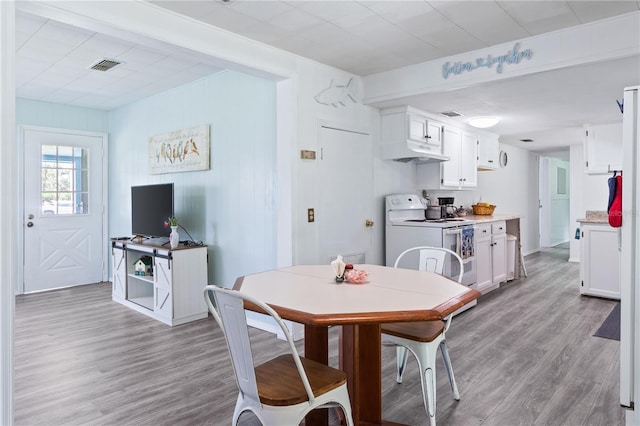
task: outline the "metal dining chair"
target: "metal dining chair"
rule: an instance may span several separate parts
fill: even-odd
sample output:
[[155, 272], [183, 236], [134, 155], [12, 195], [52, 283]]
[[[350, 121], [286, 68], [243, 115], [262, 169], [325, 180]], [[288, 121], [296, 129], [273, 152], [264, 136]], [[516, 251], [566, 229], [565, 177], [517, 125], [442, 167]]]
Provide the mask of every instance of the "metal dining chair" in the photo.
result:
[[[396, 346], [397, 355], [397, 383], [401, 383], [406, 366], [408, 357], [407, 349], [415, 356], [420, 372], [424, 406], [430, 421], [431, 426], [435, 426], [436, 396], [436, 355], [439, 347], [440, 348], [455, 400], [459, 400], [460, 396], [454, 375], [446, 343], [445, 334], [451, 323], [452, 314], [443, 320], [411, 322], [388, 323], [382, 324], [382, 342], [387, 345], [392, 344]], [[451, 261], [459, 261], [459, 275], [456, 280], [461, 283], [463, 272], [463, 262], [458, 254], [446, 248], [423, 246], [417, 246], [406, 250], [399, 255], [394, 263], [394, 267], [398, 267], [402, 259], [411, 253], [418, 254], [418, 270], [427, 271], [443, 274], [446, 257], [451, 255]]]
[[[351, 407], [344, 372], [314, 361], [299, 356], [289, 331], [278, 314], [266, 304], [242, 292], [209, 285], [204, 288], [204, 297], [209, 310], [225, 335], [239, 391], [233, 416], [233, 426], [237, 424], [241, 414], [246, 411], [251, 411], [264, 426], [277, 425], [298, 425], [308, 413], [317, 408], [341, 407], [348, 425], [353, 426]], [[289, 353], [274, 358], [258, 366], [254, 364], [244, 306], [244, 302], [249, 302], [271, 316], [281, 329], [288, 343]], [[214, 305], [210, 296], [213, 296]]]

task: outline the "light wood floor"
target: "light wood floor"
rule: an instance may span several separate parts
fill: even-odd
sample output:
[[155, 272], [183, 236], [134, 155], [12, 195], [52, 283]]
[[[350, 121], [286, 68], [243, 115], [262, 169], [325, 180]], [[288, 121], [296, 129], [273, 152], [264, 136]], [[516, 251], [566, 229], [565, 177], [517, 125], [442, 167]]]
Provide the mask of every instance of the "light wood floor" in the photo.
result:
[[[111, 301], [109, 283], [93, 285], [17, 297], [15, 337], [15, 420], [17, 425], [230, 425], [237, 392], [222, 334], [211, 318], [171, 328]], [[578, 264], [566, 262], [566, 249], [548, 249], [525, 258], [530, 278], [514, 281], [481, 298], [476, 307], [454, 318], [447, 340], [461, 395], [460, 402], [453, 401], [440, 356], [438, 362], [437, 419], [438, 425], [624, 425], [624, 411], [619, 405], [619, 342], [591, 336], [614, 306], [614, 301], [578, 296]], [[383, 348], [383, 407], [385, 419], [415, 425], [427, 424], [415, 362], [411, 358], [403, 384], [395, 384], [395, 349]], [[251, 333], [261, 362], [283, 349], [282, 342], [262, 331], [255, 330]], [[331, 328], [332, 364], [337, 362], [336, 345], [338, 328]], [[242, 415], [242, 425], [257, 425], [257, 420], [250, 415]]]

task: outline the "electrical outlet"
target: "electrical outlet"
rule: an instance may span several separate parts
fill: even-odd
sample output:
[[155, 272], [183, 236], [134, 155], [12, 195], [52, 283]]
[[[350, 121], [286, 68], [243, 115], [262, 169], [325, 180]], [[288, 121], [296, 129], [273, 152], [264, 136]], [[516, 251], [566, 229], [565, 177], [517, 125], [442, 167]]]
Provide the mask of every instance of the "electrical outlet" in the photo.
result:
[[314, 222], [314, 217], [315, 213], [314, 212], [314, 208], [309, 208], [307, 213], [308, 217], [308, 222]]
[[301, 150], [301, 159], [306, 160], [315, 160], [316, 158], [316, 152], [311, 150]]

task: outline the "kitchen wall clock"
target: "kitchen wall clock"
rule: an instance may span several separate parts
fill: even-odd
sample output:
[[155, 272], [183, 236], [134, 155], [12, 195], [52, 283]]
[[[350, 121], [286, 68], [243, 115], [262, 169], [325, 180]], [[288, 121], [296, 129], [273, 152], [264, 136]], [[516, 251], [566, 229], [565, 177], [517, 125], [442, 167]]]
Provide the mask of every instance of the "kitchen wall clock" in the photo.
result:
[[507, 166], [508, 158], [507, 153], [504, 151], [500, 151], [499, 158], [499, 163], [502, 168], [506, 167]]

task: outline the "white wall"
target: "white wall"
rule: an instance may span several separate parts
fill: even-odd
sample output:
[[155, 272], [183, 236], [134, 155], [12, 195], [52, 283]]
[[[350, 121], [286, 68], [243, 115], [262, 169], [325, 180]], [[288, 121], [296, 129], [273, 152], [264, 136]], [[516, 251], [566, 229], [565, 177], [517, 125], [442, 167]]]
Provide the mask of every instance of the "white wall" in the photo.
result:
[[[570, 211], [570, 225], [572, 230], [579, 227], [578, 219], [585, 218], [587, 210], [598, 211], [606, 211], [608, 202], [609, 193], [607, 181], [610, 175], [593, 175], [584, 173], [584, 153], [582, 144], [577, 144], [570, 147], [571, 190]], [[571, 239], [570, 248], [570, 261], [580, 261], [580, 244], [579, 240]]]

